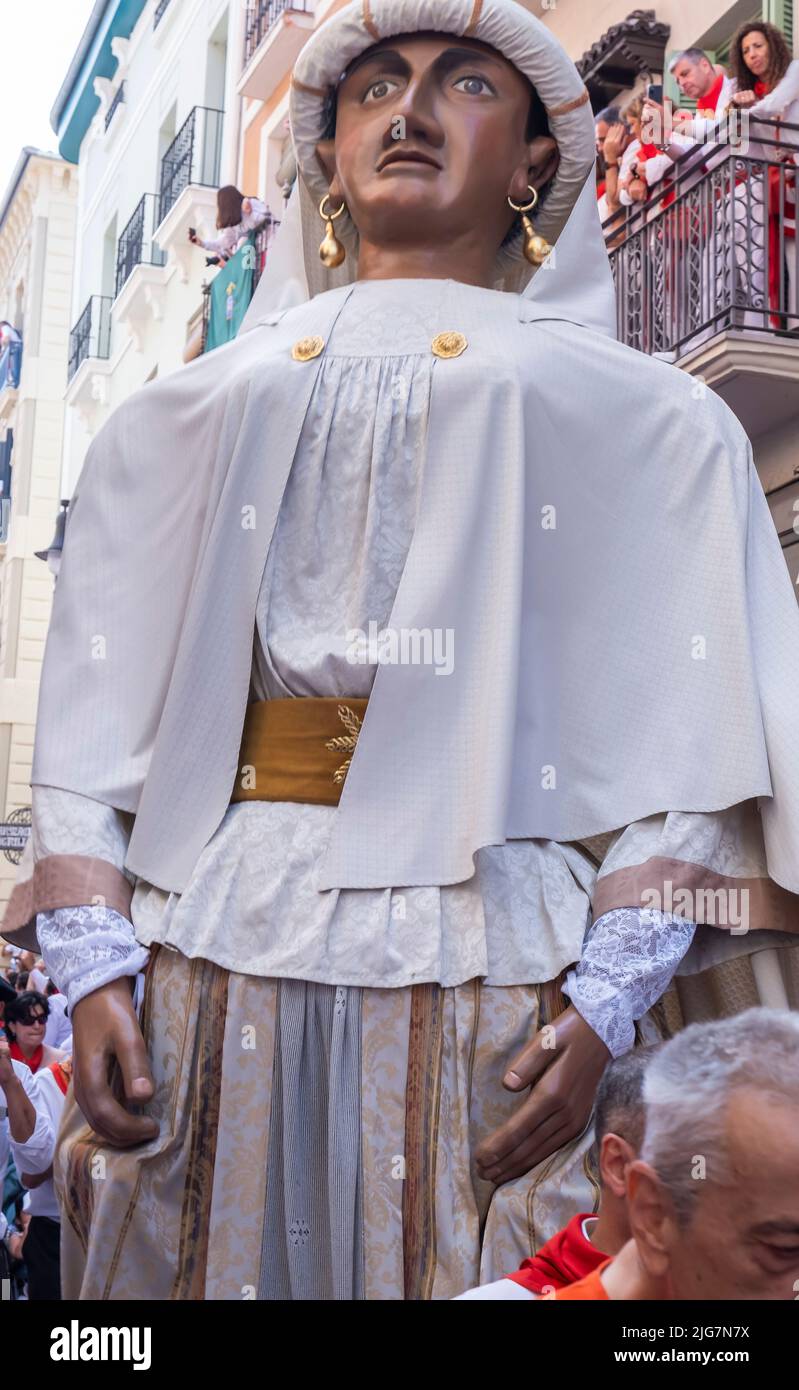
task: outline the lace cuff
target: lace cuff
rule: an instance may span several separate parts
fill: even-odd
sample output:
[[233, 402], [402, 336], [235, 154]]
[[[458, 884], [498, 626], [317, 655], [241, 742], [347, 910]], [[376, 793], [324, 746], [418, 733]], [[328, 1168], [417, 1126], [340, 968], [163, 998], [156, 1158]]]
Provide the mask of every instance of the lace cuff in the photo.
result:
[[143, 969], [149, 958], [149, 951], [136, 941], [132, 924], [117, 911], [101, 905], [60, 908], [37, 915], [37, 932], [40, 948], [48, 973], [66, 997], [69, 1015], [83, 997], [106, 984], [124, 976], [135, 976]]
[[613, 1057], [621, 1056], [634, 1045], [634, 1024], [664, 993], [692, 941], [697, 926], [681, 917], [652, 909], [616, 908], [602, 915], [587, 932], [580, 962], [567, 975], [563, 990], [579, 1013], [607, 1046]]

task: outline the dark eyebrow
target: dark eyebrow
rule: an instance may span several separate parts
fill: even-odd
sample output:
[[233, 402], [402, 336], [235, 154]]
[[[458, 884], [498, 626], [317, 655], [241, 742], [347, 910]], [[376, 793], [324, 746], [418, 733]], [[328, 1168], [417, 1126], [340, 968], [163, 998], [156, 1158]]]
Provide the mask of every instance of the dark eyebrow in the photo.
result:
[[[496, 67], [502, 65], [504, 60], [497, 56], [477, 49], [452, 47], [445, 50], [440, 54], [433, 65], [440, 73], [444, 73], [463, 63], [487, 63]], [[350, 78], [354, 73], [370, 63], [379, 64], [385, 68], [407, 73], [410, 67], [406, 58], [396, 50], [386, 49], [371, 49], [354, 59], [340, 81]]]

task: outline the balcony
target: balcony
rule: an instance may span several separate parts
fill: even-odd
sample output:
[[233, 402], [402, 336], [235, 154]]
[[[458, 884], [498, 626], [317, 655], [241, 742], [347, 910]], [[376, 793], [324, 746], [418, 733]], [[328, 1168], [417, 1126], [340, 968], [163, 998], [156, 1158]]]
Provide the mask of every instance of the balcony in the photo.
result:
[[166, 255], [154, 240], [154, 231], [160, 220], [158, 196], [154, 194], [144, 194], [118, 240], [115, 291], [115, 298], [112, 313], [115, 321], [125, 324], [133, 339], [135, 350], [141, 350], [144, 329], [148, 321], [162, 319], [167, 273], [165, 269]]
[[242, 74], [237, 88], [241, 95], [267, 100], [278, 83], [292, 67], [314, 26], [315, 0], [258, 0], [248, 6], [247, 12]]
[[97, 410], [107, 402], [107, 382], [110, 370], [108, 361], [110, 354], [112, 300], [110, 296], [93, 295], [89, 300], [70, 334], [68, 368], [68, 384], [65, 398], [68, 404], [77, 408], [90, 432], [94, 432]]
[[616, 289], [619, 338], [630, 345], [674, 362], [716, 390], [728, 402], [752, 438], [786, 425], [799, 414], [799, 247], [794, 233], [797, 168], [783, 157], [799, 150], [799, 126], [753, 121], [748, 147], [719, 143], [699, 160], [693, 149], [680, 159], [665, 180], [650, 190], [647, 201], [616, 214], [605, 225]]
[[172, 263], [177, 265], [184, 283], [188, 281], [192, 263], [197, 264], [197, 252], [188, 240], [189, 227], [195, 227], [205, 240], [214, 233], [216, 217], [216, 194], [219, 183], [224, 112], [202, 107], [194, 107], [162, 159], [159, 198], [159, 223], [153, 233], [154, 239]]
[[0, 351], [0, 424], [6, 424], [11, 419], [18, 397], [18, 390], [20, 381], [22, 354], [22, 338], [10, 325], [4, 330], [3, 345]]

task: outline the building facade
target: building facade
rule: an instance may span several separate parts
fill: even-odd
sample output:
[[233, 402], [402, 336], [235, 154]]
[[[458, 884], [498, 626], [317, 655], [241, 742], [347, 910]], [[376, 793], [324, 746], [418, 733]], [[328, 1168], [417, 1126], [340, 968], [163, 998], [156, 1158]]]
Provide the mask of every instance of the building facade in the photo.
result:
[[209, 275], [204, 251], [188, 241], [190, 227], [205, 239], [214, 235], [218, 186], [238, 181], [241, 99], [236, 89], [247, 9], [235, 0], [99, 0], [53, 107], [52, 121], [63, 157], [76, 165], [79, 184], [78, 226], [65, 397], [68, 427], [62, 483], [64, 497], [70, 496], [92, 437], [116, 406], [144, 383], [178, 368], [200, 349], [204, 282]]
[[30, 821], [30, 774], [39, 677], [52, 600], [53, 576], [36, 552], [47, 552], [59, 506], [64, 417], [65, 367], [69, 335], [77, 201], [77, 171], [61, 159], [29, 148], [22, 151], [0, 210], [0, 318], [3, 322], [3, 347], [0, 353], [0, 796], [3, 827], [0, 831], [0, 903], [4, 906], [13, 885], [19, 853], [17, 836]]

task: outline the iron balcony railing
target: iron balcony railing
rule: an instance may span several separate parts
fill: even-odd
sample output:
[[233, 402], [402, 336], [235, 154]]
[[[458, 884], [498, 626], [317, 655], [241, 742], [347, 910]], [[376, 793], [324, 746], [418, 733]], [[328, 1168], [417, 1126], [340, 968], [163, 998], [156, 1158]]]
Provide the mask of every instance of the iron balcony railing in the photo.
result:
[[169, 5], [170, 0], [159, 0], [154, 13], [153, 29], [156, 29], [161, 21]]
[[107, 131], [119, 106], [124, 103], [125, 97], [125, 83], [123, 81], [115, 93], [110, 105], [106, 113], [104, 128]]
[[18, 388], [20, 379], [22, 354], [22, 339], [17, 339], [8, 342], [0, 355], [0, 392], [7, 387]]
[[613, 215], [604, 224], [616, 289], [619, 338], [644, 352], [666, 354], [676, 359], [725, 329], [785, 334], [799, 332], [799, 246], [794, 229], [799, 169], [792, 159], [799, 151], [799, 127], [761, 120], [751, 122], [747, 143], [721, 143], [690, 149], [649, 193], [647, 201]]
[[257, 0], [257, 3], [248, 5], [246, 19], [244, 53], [244, 67], [246, 67], [257, 49], [285, 11], [313, 12], [312, 0]]
[[[253, 272], [251, 288], [251, 298], [255, 293], [262, 273], [265, 268], [269, 248], [280, 225], [279, 221], [272, 218], [270, 213], [266, 219], [255, 231]], [[207, 339], [211, 308], [211, 292], [213, 280], [203, 283], [202, 330], [202, 351], [204, 352]], [[224, 273], [223, 267], [218, 273]]]
[[160, 216], [163, 221], [185, 188], [190, 184], [218, 187], [221, 161], [223, 111], [202, 107], [194, 107], [162, 158], [160, 182]]
[[115, 296], [119, 295], [133, 270], [140, 265], [163, 266], [166, 262], [166, 255], [153, 239], [153, 234], [160, 221], [159, 200], [156, 194], [144, 194], [120, 236], [117, 245]]
[[110, 356], [111, 306], [113, 301], [110, 296], [92, 295], [89, 300], [70, 334], [68, 369], [68, 381], [72, 379], [83, 361], [90, 357], [106, 359]]

